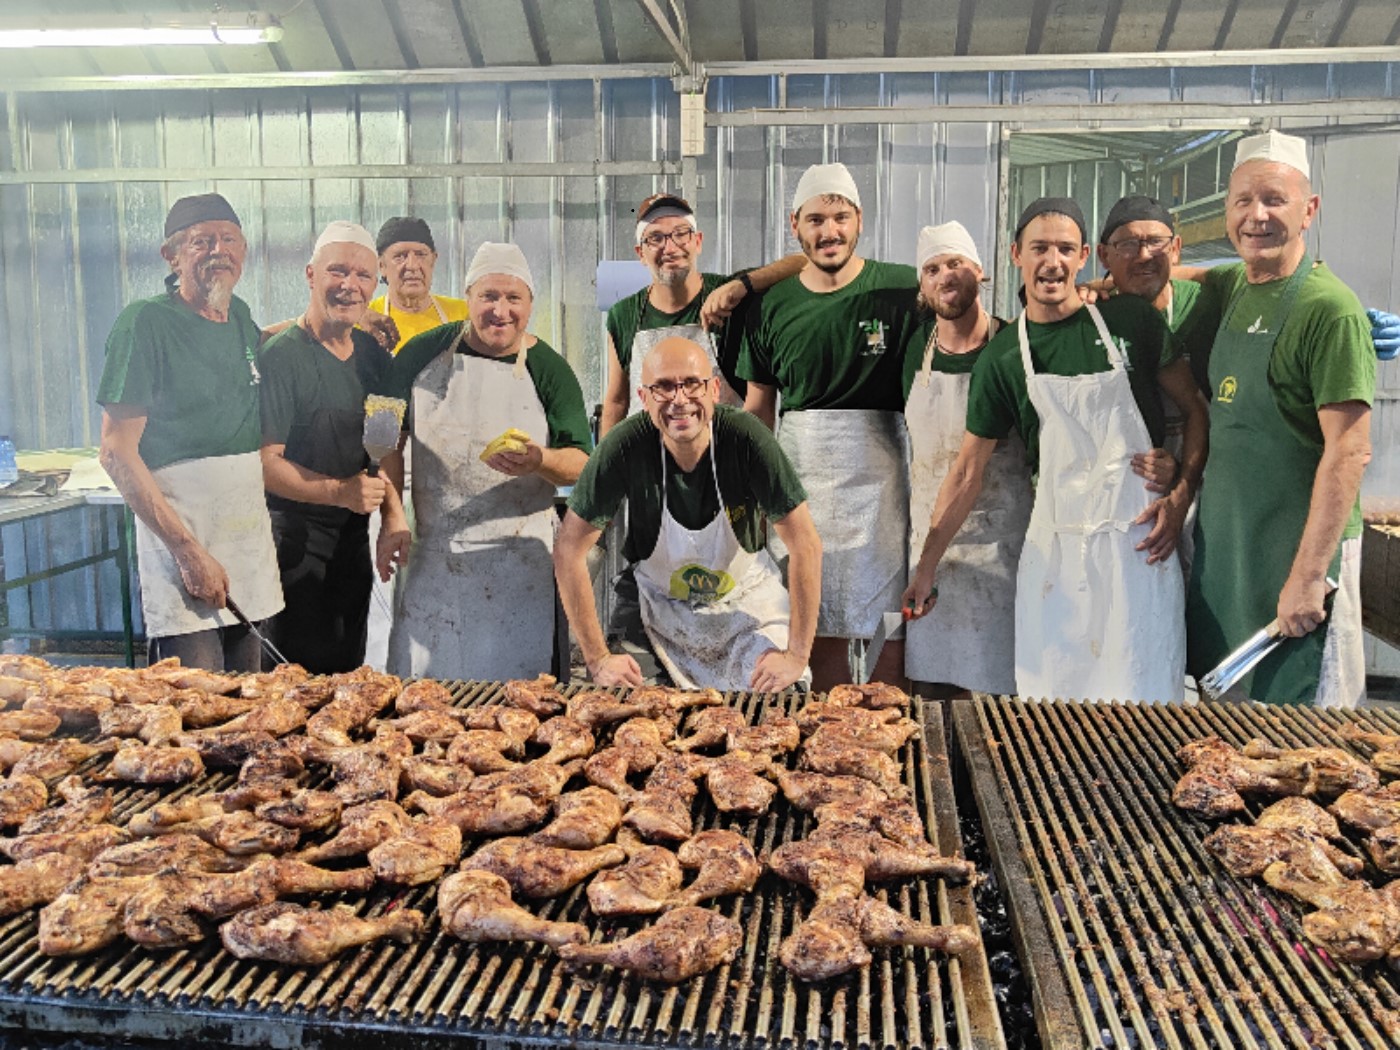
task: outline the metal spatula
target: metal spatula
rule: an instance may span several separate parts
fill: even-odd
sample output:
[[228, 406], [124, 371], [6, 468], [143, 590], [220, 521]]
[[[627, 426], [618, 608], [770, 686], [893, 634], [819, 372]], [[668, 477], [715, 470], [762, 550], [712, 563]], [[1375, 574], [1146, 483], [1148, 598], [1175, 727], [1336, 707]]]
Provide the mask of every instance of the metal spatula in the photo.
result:
[[368, 395], [365, 401], [365, 419], [363, 433], [363, 445], [371, 462], [368, 472], [371, 477], [377, 475], [380, 462], [387, 455], [397, 449], [407, 404], [405, 400], [377, 395]]
[[[1279, 621], [1275, 619], [1253, 635], [1199, 680], [1200, 687], [1209, 699], [1218, 699], [1277, 647], [1284, 640]], [[1328, 597], [1338, 589], [1338, 583], [1329, 578], [1326, 583]]]

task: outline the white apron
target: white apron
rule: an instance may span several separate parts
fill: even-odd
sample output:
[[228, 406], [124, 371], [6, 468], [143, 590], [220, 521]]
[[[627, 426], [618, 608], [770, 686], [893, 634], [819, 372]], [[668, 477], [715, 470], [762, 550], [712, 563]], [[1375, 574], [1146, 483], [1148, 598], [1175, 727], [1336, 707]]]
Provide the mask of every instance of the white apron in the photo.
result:
[[[1014, 624], [1017, 568], [1034, 498], [1024, 445], [1015, 432], [999, 443], [986, 469], [979, 500], [939, 563], [937, 578], [939, 597], [930, 614], [907, 625], [904, 672], [911, 680], [954, 684], [966, 690], [1006, 695], [1015, 692]], [[936, 335], [931, 336], [904, 409], [911, 446], [910, 477], [910, 575], [917, 565], [936, 497], [957, 456], [964, 436], [970, 375], [932, 371]]]
[[1017, 689], [1022, 698], [1083, 698], [1097, 700], [1181, 701], [1184, 696], [1185, 641], [1184, 586], [1175, 558], [1148, 566], [1146, 553], [1134, 549], [1152, 527], [1130, 524], [1154, 498], [1130, 466], [1131, 455], [1151, 448], [1151, 440], [1134, 400], [1121, 354], [1095, 306], [1086, 305], [1108, 355], [1110, 371], [1070, 377], [1034, 373], [1024, 313], [1017, 323], [1030, 400], [1040, 419], [1040, 467], [1036, 495], [1018, 572], [1015, 636]]
[[538, 475], [511, 477], [492, 469], [477, 459], [487, 443], [509, 427], [523, 429], [540, 443], [548, 432], [545, 412], [525, 367], [526, 352], [523, 348], [514, 365], [457, 352], [459, 338], [418, 375], [412, 390], [414, 466], [414, 544], [395, 591], [395, 614], [389, 642], [388, 669], [393, 674], [448, 679], [500, 680], [531, 677], [550, 671], [554, 646], [555, 597], [551, 546], [557, 520], [553, 505], [555, 486]]
[[[750, 554], [740, 543], [732, 528], [718, 484], [715, 442], [712, 425], [710, 446], [712, 473], [720, 513], [701, 530], [686, 529], [670, 514], [666, 500], [666, 452], [662, 444], [662, 516], [656, 547], [635, 569], [642, 621], [657, 656], [678, 688], [747, 691], [757, 661], [769, 649], [786, 650], [789, 638], [789, 598], [776, 566], [765, 550]], [[809, 669], [803, 680], [810, 681]]]
[[[817, 636], [868, 639], [876, 633], [883, 613], [898, 610], [906, 583], [909, 522], [909, 483], [905, 421], [902, 413], [876, 410], [805, 410], [785, 412], [779, 424], [778, 439], [806, 490], [809, 508], [822, 543], [822, 577]], [[770, 530], [769, 546], [779, 561], [787, 552]]]
[[[191, 533], [224, 568], [229, 578], [229, 594], [253, 622], [268, 618], [284, 608], [276, 551], [266, 504], [260, 454], [254, 451], [235, 455], [199, 458], [170, 464], [151, 472], [159, 489]], [[148, 638], [174, 636], [238, 624], [232, 613], [191, 597], [183, 585], [177, 563], [164, 542], [137, 517], [136, 538], [143, 617]]]

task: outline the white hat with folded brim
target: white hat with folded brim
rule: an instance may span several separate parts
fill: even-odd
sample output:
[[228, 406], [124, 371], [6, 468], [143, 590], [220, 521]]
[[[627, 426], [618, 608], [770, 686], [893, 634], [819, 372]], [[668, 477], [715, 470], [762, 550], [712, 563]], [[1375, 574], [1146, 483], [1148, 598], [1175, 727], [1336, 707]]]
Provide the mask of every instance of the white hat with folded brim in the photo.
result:
[[797, 214], [808, 201], [818, 197], [839, 196], [850, 201], [857, 209], [861, 208], [860, 196], [854, 180], [847, 168], [840, 163], [812, 165], [800, 177], [793, 199], [792, 211]]
[[1310, 168], [1307, 155], [1307, 146], [1304, 139], [1272, 130], [1238, 140], [1233, 170], [1250, 161], [1267, 161], [1284, 164], [1302, 173], [1306, 178], [1310, 178]]
[[929, 260], [948, 255], [957, 255], [983, 268], [975, 243], [964, 226], [955, 220], [940, 225], [923, 227], [918, 236], [916, 255], [916, 268], [921, 270]]
[[499, 275], [515, 277], [523, 281], [533, 295], [536, 289], [530, 269], [520, 248], [510, 243], [484, 242], [478, 249], [466, 274], [465, 287], [469, 288], [480, 278], [489, 275]]
[[331, 244], [348, 243], [359, 245], [366, 248], [372, 253], [377, 255], [374, 239], [363, 226], [346, 220], [336, 220], [328, 224], [317, 239], [313, 249], [313, 257], [324, 247]]

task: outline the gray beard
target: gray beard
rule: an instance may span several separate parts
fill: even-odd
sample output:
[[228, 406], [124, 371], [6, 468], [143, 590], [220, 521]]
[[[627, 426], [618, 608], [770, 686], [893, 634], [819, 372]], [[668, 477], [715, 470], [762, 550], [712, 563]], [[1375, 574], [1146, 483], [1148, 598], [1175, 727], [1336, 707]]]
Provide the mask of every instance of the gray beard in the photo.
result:
[[685, 267], [680, 269], [660, 271], [654, 274], [655, 283], [662, 286], [671, 287], [684, 284], [690, 275], [691, 267]]
[[235, 282], [221, 277], [216, 277], [206, 286], [205, 295], [206, 304], [215, 311], [222, 313], [227, 311], [231, 302]]

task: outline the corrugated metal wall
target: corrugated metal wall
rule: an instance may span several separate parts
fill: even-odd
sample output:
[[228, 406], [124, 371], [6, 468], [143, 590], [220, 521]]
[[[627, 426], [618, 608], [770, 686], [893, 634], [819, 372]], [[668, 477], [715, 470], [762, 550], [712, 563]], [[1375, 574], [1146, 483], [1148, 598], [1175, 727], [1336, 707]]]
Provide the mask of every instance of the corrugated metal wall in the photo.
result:
[[[440, 252], [436, 290], [459, 290], [468, 254], [484, 239], [516, 239], [528, 255], [540, 286], [533, 330], [568, 355], [592, 400], [601, 388], [602, 332], [592, 284], [599, 259], [630, 259], [630, 212], [647, 193], [680, 184], [678, 99], [667, 81], [628, 79], [479, 85], [10, 95], [0, 142], [0, 428], [28, 448], [96, 444], [100, 417], [93, 400], [107, 332], [123, 303], [161, 289], [160, 226], [170, 200], [214, 187], [229, 197], [244, 219], [252, 251], [239, 291], [263, 322], [294, 316], [305, 306], [304, 264], [317, 230], [332, 218], [351, 218], [374, 229], [391, 214], [414, 213], [431, 222]], [[997, 257], [1002, 121], [713, 127], [695, 172], [706, 269], [725, 271], [770, 260], [794, 249], [785, 217], [795, 180], [810, 162], [840, 160], [853, 169], [867, 210], [863, 254], [912, 264], [918, 228], [955, 217], [968, 227], [988, 262]], [[1052, 104], [1137, 103], [1293, 101], [1344, 97], [1394, 99], [1400, 92], [1392, 66], [1232, 68], [718, 78], [708, 85], [707, 106], [720, 113], [787, 106], [815, 110]], [[1400, 132], [1335, 128], [1315, 146], [1325, 204], [1315, 230], [1325, 256], [1367, 303], [1400, 305]], [[114, 578], [65, 582], [34, 616], [39, 625], [91, 626], [94, 607], [104, 628], [116, 622]], [[1400, 494], [1400, 466], [1393, 451], [1400, 410], [1387, 401], [1376, 415], [1377, 460], [1367, 490]], [[5, 553], [32, 565], [47, 548], [87, 544], [81, 536], [55, 534], [24, 544], [7, 529]], [[1400, 363], [1381, 371], [1388, 398], [1400, 393]], [[512, 175], [510, 165], [554, 165], [548, 177]]]

